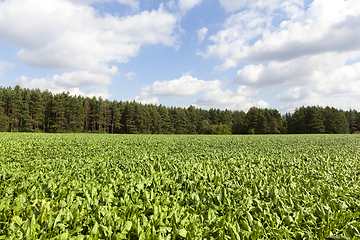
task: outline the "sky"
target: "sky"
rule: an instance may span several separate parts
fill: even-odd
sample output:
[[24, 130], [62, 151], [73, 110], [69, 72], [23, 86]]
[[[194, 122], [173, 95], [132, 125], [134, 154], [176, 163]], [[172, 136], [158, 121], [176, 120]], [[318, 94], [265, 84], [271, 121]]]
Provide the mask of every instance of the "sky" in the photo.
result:
[[19, 85], [24, 88], [48, 90], [54, 93], [69, 91], [72, 95], [95, 96], [111, 100], [133, 101], [183, 107], [191, 105], [205, 109], [214, 108], [247, 111], [250, 107], [275, 108], [284, 114], [302, 106], [330, 106], [346, 110], [351, 109], [360, 110], [360, 0], [140, 0], [0, 0], [0, 85], [4, 87]]

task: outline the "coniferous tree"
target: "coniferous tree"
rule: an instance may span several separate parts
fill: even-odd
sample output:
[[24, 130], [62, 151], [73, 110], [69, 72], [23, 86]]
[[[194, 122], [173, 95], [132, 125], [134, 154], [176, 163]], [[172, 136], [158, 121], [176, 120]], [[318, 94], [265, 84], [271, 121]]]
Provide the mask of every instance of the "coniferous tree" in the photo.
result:
[[323, 133], [325, 129], [324, 122], [324, 117], [322, 113], [322, 109], [319, 107], [312, 106], [311, 108], [310, 106], [306, 108], [306, 113], [307, 111], [306, 117], [308, 125], [308, 133]]
[[170, 116], [168, 108], [165, 107], [160, 104], [158, 110], [159, 113], [161, 118], [162, 132], [163, 133], [167, 134], [174, 133], [174, 126]]
[[232, 133], [235, 134], [239, 134], [244, 133], [246, 132], [245, 127], [246, 127], [245, 122], [246, 116], [245, 112], [241, 111], [235, 111], [233, 112], [233, 116]]
[[69, 116], [68, 114], [69, 120], [68, 118], [69, 129], [73, 132], [82, 132], [84, 128], [84, 123], [86, 115], [85, 108], [84, 110], [83, 104], [83, 100], [81, 96], [77, 97], [75, 96], [70, 99], [69, 106]]
[[7, 131], [9, 126], [9, 118], [6, 113], [5, 106], [5, 97], [6, 97], [4, 93], [5, 92], [3, 88], [0, 88], [0, 131], [3, 132]]
[[265, 110], [259, 109], [255, 107], [251, 107], [253, 108], [250, 108], [246, 115], [246, 120], [247, 132], [250, 133], [261, 134], [268, 133], [269, 131], [269, 129], [267, 119], [265, 115]]
[[195, 134], [197, 133], [198, 125], [198, 116], [196, 112], [196, 110], [194, 106], [191, 105], [187, 108], [186, 113], [186, 117], [188, 121], [187, 126], [188, 124], [188, 131], [186, 131], [190, 134]]
[[345, 116], [346, 116], [349, 127], [349, 132], [352, 133], [353, 133], [360, 130], [359, 126], [357, 121], [359, 113], [355, 110], [350, 109], [350, 110], [345, 112]]
[[11, 92], [10, 98], [9, 101], [9, 107], [11, 112], [10, 117], [11, 132], [13, 132], [14, 128], [16, 129], [16, 132], [18, 132], [21, 119], [22, 96], [22, 90], [19, 85], [16, 85], [14, 89]]
[[50, 125], [52, 116], [52, 112], [53, 96], [51, 92], [47, 90], [41, 93], [41, 96], [43, 100], [43, 104], [42, 108], [44, 109], [44, 114], [43, 127], [43, 131], [46, 132], [46, 130], [50, 131]]
[[282, 130], [283, 132], [282, 120], [283, 122], [281, 114], [275, 109], [265, 109], [266, 114], [267, 118], [267, 121], [269, 125], [269, 132], [273, 134], [276, 133], [276, 134], [281, 133]]
[[296, 109], [292, 116], [291, 127], [293, 133], [307, 133], [306, 113], [306, 111], [305, 107], [303, 107], [303, 106], [297, 109]]
[[52, 106], [52, 111], [53, 115], [51, 127], [53, 131], [58, 132], [64, 132], [67, 124], [66, 115], [65, 117], [66, 111], [66, 103], [65, 94], [55, 94]]
[[38, 131], [39, 127], [43, 125], [45, 113], [45, 108], [44, 103], [42, 97], [41, 91], [38, 89], [36, 89], [31, 91], [31, 99], [30, 110], [30, 114], [32, 118], [32, 122], [34, 127], [34, 131]]
[[232, 112], [227, 109], [223, 110], [225, 111], [220, 112], [220, 123], [222, 123], [224, 125], [230, 126], [230, 129], [233, 122], [233, 119]]
[[133, 102], [112, 102], [95, 97], [91, 98], [79, 96], [71, 96], [69, 92], [58, 93], [54, 95], [47, 90], [42, 92], [38, 89], [32, 90], [16, 87], [0, 88], [0, 131], [37, 131], [42, 128], [43, 132], [79, 132], [91, 130], [95, 132], [114, 133], [174, 133], [178, 134], [215, 133], [221, 133], [223, 129], [231, 127], [232, 133], [298, 133], [352, 133], [360, 131], [360, 113], [355, 110], [345, 111], [331, 107], [324, 108], [317, 106], [300, 107], [292, 113], [287, 113], [283, 116], [275, 109], [261, 109], [254, 107], [247, 112], [215, 109], [205, 110], [191, 106], [187, 108], [156, 106], [156, 105]]
[[136, 103], [134, 107], [135, 114], [134, 115], [134, 119], [136, 130], [134, 133], [144, 133], [144, 130], [146, 133], [146, 127], [145, 118], [146, 118], [145, 114], [145, 110], [142, 104], [138, 103]]
[[90, 98], [86, 97], [84, 101], [84, 105], [85, 119], [85, 132], [88, 132], [90, 126], [91, 112], [90, 102], [91, 100]]
[[325, 132], [328, 133], [348, 133], [349, 131], [349, 125], [346, 118], [345, 113], [341, 110], [336, 109], [332, 107], [332, 109], [328, 105], [323, 111], [324, 120]]
[[125, 127], [125, 132], [128, 133], [137, 133], [137, 131], [135, 123], [135, 106], [136, 102], [134, 101], [132, 102], [126, 102], [125, 107], [124, 113]]
[[30, 90], [28, 89], [24, 89], [23, 94], [23, 100], [21, 108], [21, 116], [20, 125], [24, 125], [26, 131], [28, 132], [32, 130], [32, 118], [30, 114], [30, 109], [29, 105], [32, 105], [30, 93]]
[[119, 102], [115, 101], [111, 104], [110, 108], [111, 112], [111, 124], [110, 122], [111, 128], [111, 133], [114, 134], [114, 131], [118, 133], [121, 133], [121, 126], [122, 128], [121, 120], [123, 108], [123, 106], [122, 102], [118, 103]]
[[162, 122], [161, 117], [156, 107], [157, 106], [149, 105], [148, 104], [148, 109], [150, 116], [150, 132], [153, 134], [161, 134], [162, 132]]
[[98, 102], [95, 96], [91, 98], [90, 101], [89, 106], [90, 104], [90, 116], [89, 114], [91, 130], [94, 133], [98, 129], [97, 125], [99, 121], [100, 115], [100, 107]]
[[112, 117], [110, 107], [110, 102], [109, 100], [105, 100], [103, 103], [103, 118], [102, 116], [103, 122], [102, 120], [103, 124], [104, 133], [109, 133], [110, 129], [111, 119]]

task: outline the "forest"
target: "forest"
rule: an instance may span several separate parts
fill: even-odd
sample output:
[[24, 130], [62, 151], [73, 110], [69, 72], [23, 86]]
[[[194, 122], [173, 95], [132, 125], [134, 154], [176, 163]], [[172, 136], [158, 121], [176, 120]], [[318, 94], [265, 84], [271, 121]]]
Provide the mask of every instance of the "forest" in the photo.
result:
[[22, 88], [18, 85], [14, 87], [0, 87], [0, 132], [42, 132], [51, 133], [82, 132], [124, 134], [281, 134], [289, 133], [298, 134], [328, 133], [333, 134], [356, 133], [360, 131], [360, 112], [351, 109], [346, 111], [332, 107], [309, 106], [297, 108], [294, 112], [283, 115], [276, 109], [264, 109], [253, 107], [247, 111], [211, 109], [207, 110], [191, 106], [187, 108], [177, 107], [167, 107], [162, 105], [144, 104], [134, 101], [111, 101], [97, 97], [74, 96], [67, 92], [53, 94], [47, 90]]

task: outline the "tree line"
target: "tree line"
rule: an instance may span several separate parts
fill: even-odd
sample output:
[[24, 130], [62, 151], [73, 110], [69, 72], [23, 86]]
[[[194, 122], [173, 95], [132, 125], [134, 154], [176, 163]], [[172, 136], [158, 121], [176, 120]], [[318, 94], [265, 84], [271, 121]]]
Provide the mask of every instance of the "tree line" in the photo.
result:
[[352, 133], [360, 131], [360, 113], [355, 110], [345, 111], [328, 107], [311, 106], [298, 108], [294, 112], [283, 115], [276, 109], [264, 109], [253, 107], [249, 109], [247, 113], [240, 111], [221, 110], [212, 108], [207, 110], [191, 106], [187, 108], [177, 107], [166, 107], [162, 105], [144, 104], [133, 101], [111, 101], [97, 97], [74, 96], [67, 92], [53, 94], [49, 90], [43, 91], [36, 89], [22, 88], [18, 85], [14, 87], [0, 87], [0, 131], [5, 132], [82, 132], [134, 134], [138, 133], [145, 134], [264, 134], [287, 133]]

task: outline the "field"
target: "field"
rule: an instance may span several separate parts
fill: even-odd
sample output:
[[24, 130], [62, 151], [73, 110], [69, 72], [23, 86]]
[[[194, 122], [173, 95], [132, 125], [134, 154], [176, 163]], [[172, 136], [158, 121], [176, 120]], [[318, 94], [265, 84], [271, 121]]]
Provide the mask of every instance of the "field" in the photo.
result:
[[262, 135], [247, 136], [125, 135], [60, 134], [20, 134], [0, 133], [0, 239], [360, 239], [360, 135]]

